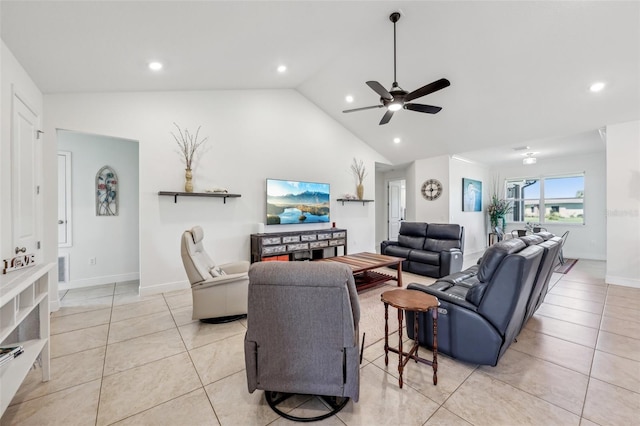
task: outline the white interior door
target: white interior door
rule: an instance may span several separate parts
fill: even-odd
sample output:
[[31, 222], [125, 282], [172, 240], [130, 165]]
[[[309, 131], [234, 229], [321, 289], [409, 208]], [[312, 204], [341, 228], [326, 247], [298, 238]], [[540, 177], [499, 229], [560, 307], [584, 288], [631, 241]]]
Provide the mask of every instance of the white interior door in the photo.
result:
[[404, 180], [395, 180], [388, 183], [388, 209], [389, 207], [388, 216], [388, 240], [397, 240], [399, 232], [401, 221], [404, 220], [404, 213], [405, 209], [404, 204]]
[[15, 93], [13, 98], [12, 137], [11, 143], [12, 155], [12, 219], [14, 254], [36, 253], [38, 247], [37, 196], [39, 192], [38, 173], [38, 166], [40, 158], [40, 147], [38, 141], [39, 133], [38, 126], [39, 122], [37, 114]]
[[59, 247], [69, 247], [72, 245], [71, 234], [71, 152], [65, 151], [59, 151], [58, 154], [58, 243]]

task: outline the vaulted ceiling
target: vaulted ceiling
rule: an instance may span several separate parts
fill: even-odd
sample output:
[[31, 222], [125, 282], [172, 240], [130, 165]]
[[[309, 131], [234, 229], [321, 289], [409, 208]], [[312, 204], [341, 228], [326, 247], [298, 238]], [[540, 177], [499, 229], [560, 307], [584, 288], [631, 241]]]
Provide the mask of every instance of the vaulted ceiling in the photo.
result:
[[[528, 145], [537, 151], [554, 150], [553, 155], [603, 150], [596, 130], [608, 124], [640, 119], [640, 2], [586, 1], [487, 2], [483, 1], [232, 1], [0, 1], [1, 38], [45, 94], [56, 93], [230, 89], [295, 89], [396, 165], [442, 154], [463, 154], [472, 159], [491, 162], [513, 161], [505, 156], [486, 155], [491, 149], [505, 153], [505, 148]], [[393, 80], [393, 26], [388, 16], [397, 9], [403, 14], [397, 25], [397, 80], [408, 92], [445, 76], [452, 86], [414, 101], [444, 107], [435, 115], [400, 110], [387, 125], [379, 126], [383, 108], [345, 114], [341, 110], [378, 104], [379, 96], [364, 84], [374, 79], [389, 89]], [[162, 71], [153, 74], [146, 66], [154, 59], [165, 63]], [[607, 83], [602, 93], [590, 93], [589, 86], [596, 81]], [[275, 70], [282, 63], [288, 67], [283, 74]], [[354, 103], [346, 103], [345, 96], [353, 95]]]

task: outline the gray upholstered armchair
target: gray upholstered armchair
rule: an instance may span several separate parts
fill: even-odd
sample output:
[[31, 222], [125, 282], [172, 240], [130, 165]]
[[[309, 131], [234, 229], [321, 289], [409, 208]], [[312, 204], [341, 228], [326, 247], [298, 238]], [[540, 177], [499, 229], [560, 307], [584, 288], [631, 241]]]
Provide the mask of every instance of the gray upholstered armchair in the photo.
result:
[[351, 269], [347, 265], [325, 262], [261, 262], [252, 264], [249, 273], [250, 281], [249, 290], [247, 328], [245, 339], [245, 358], [248, 389], [251, 394], [257, 389], [265, 390], [265, 396], [272, 409], [282, 416], [292, 420], [303, 420], [284, 413], [276, 405], [295, 393], [321, 396], [332, 406], [332, 411], [313, 419], [318, 420], [333, 415], [345, 406], [349, 398], [358, 401], [359, 393], [359, 334], [358, 327], [360, 315], [359, 302]]
[[199, 319], [204, 322], [217, 323], [231, 321], [247, 316], [247, 299], [249, 279], [248, 274], [249, 262], [245, 261], [216, 265], [204, 249], [202, 242], [205, 233], [199, 225], [183, 233], [181, 244], [181, 257], [189, 280], [191, 285], [193, 301], [193, 319]]

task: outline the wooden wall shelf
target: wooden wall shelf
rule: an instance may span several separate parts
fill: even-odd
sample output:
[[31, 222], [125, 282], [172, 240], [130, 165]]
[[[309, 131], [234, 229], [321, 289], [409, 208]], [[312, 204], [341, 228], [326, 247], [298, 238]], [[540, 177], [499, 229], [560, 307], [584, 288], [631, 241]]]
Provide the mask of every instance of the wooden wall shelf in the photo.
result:
[[362, 202], [364, 207], [365, 203], [374, 202], [374, 200], [366, 199], [361, 200], [355, 199], [348, 199], [340, 198], [336, 200], [343, 203], [342, 204], [343, 206], [345, 202]]
[[209, 193], [191, 192], [165, 191], [159, 191], [158, 194], [160, 196], [170, 196], [174, 197], [174, 203], [177, 203], [178, 196], [204, 197], [223, 198], [223, 201], [226, 205], [226, 198], [237, 198], [242, 196], [240, 194], [222, 193]]

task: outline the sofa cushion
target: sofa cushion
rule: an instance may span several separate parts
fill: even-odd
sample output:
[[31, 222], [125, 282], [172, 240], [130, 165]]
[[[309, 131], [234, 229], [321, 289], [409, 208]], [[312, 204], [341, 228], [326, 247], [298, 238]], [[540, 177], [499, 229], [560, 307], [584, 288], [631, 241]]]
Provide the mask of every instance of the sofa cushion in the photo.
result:
[[405, 235], [400, 234], [398, 237], [398, 241], [399, 245], [403, 247], [407, 247], [413, 249], [417, 249], [421, 250], [424, 244], [424, 237], [421, 237]]
[[401, 226], [398, 234], [409, 236], [420, 237], [424, 238], [427, 234], [427, 223], [421, 222], [401, 222]]
[[426, 238], [424, 242], [423, 250], [438, 252], [455, 248], [461, 248], [461, 239], [460, 241], [461, 233], [460, 226], [456, 224], [429, 224], [426, 231]]
[[433, 252], [421, 250], [414, 250], [409, 253], [408, 259], [409, 260], [432, 265], [440, 265], [440, 256], [438, 252]]
[[529, 235], [521, 237], [520, 238], [527, 246], [539, 244], [545, 241], [541, 236], [535, 235]]
[[518, 252], [526, 247], [526, 244], [519, 238], [514, 239], [504, 240], [495, 244], [488, 248], [482, 258], [482, 262], [479, 266], [478, 273], [478, 278], [480, 282], [489, 282], [495, 271], [505, 257], [510, 254]]
[[406, 259], [409, 255], [409, 254], [413, 249], [405, 247], [397, 246], [388, 246], [385, 251], [384, 255], [392, 256], [401, 257]]

